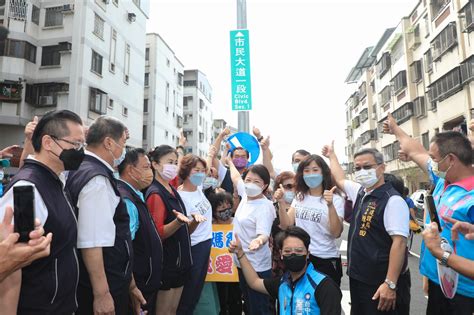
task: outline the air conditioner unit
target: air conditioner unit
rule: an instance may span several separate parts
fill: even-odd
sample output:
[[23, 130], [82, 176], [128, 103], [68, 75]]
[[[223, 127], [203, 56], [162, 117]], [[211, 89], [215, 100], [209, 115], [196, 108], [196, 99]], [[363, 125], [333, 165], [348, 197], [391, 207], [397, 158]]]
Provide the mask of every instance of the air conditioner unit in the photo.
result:
[[69, 42], [61, 42], [57, 43], [59, 44], [59, 50], [62, 51], [71, 51], [72, 49], [72, 44]]
[[136, 14], [134, 13], [128, 13], [128, 20], [131, 24], [132, 23], [136, 21]]
[[74, 4], [64, 4], [63, 7], [62, 11], [65, 13], [69, 12], [73, 12], [74, 10]]
[[39, 105], [46, 106], [50, 105], [54, 105], [53, 102], [53, 96], [40, 96], [39, 99]]

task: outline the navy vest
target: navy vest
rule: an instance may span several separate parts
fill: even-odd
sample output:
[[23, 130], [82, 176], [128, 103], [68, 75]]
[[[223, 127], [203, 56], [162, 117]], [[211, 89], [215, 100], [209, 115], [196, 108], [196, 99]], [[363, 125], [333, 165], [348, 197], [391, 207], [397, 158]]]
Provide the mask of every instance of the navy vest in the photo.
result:
[[[133, 253], [129, 223], [129, 217], [126, 206], [120, 197], [120, 201], [115, 210], [115, 214], [113, 218], [115, 224], [116, 230], [115, 242], [113, 247], [102, 247], [103, 253], [104, 266], [108, 284], [111, 295], [117, 295], [123, 293], [124, 290], [128, 290], [131, 279], [133, 264]], [[108, 178], [115, 192], [116, 196], [121, 197], [117, 187], [117, 182], [113, 175], [112, 171], [100, 161], [94, 157], [86, 155], [79, 169], [69, 174], [67, 182], [67, 186], [71, 194], [71, 198], [79, 216], [81, 209], [77, 208], [77, 204], [79, 195], [84, 186], [93, 178], [97, 176], [103, 176]], [[79, 252], [80, 274], [80, 286], [92, 289], [88, 273]], [[101, 209], [96, 209], [96, 211], [104, 211]]]
[[[163, 275], [169, 271], [186, 272], [192, 266], [191, 245], [189, 232], [187, 224], [183, 224], [174, 234], [163, 240]], [[171, 210], [175, 210], [186, 215], [186, 211], [184, 203], [176, 190], [171, 186], [174, 196], [161, 184], [154, 179], [151, 185], [147, 190], [145, 197], [146, 201], [152, 194], [158, 194], [165, 205], [167, 212], [167, 216], [165, 222], [165, 226], [177, 218]]]
[[25, 180], [34, 184], [39, 192], [48, 210], [48, 216], [46, 222], [42, 222], [46, 234], [52, 231], [53, 237], [49, 256], [35, 261], [30, 265], [22, 269], [22, 278], [20, 296], [18, 307], [18, 314], [30, 313], [51, 314], [71, 314], [77, 310], [76, 292], [79, 278], [79, 265], [76, 251], [77, 233], [77, 221], [67, 193], [63, 188], [62, 182], [54, 172], [42, 163], [27, 159], [24, 165], [14, 177], [6, 191], [12, 188], [14, 184], [21, 180]]
[[134, 261], [133, 271], [135, 282], [142, 293], [158, 291], [160, 287], [163, 258], [163, 251], [161, 239], [145, 203], [133, 190], [126, 182], [118, 180], [118, 188], [122, 197], [131, 200], [138, 209], [139, 227], [136, 233], [133, 241]]
[[[359, 192], [355, 203], [349, 231], [348, 252], [348, 276], [369, 285], [379, 285], [385, 281], [388, 269], [390, 252], [392, 244], [392, 239], [385, 229], [384, 222], [384, 212], [389, 199], [393, 196], [401, 196], [389, 182], [385, 184], [366, 195], [362, 188]], [[406, 267], [407, 256], [405, 254], [405, 265], [402, 269], [402, 274]]]

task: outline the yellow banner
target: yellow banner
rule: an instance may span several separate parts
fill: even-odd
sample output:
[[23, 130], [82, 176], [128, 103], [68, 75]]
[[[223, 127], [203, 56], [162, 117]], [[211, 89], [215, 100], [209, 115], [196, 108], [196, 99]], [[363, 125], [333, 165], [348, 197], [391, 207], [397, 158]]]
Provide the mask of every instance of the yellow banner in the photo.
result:
[[206, 282], [237, 282], [239, 281], [237, 269], [234, 263], [233, 254], [229, 253], [228, 248], [233, 237], [233, 224], [213, 224], [212, 240], [212, 244], [207, 276], [206, 277]]

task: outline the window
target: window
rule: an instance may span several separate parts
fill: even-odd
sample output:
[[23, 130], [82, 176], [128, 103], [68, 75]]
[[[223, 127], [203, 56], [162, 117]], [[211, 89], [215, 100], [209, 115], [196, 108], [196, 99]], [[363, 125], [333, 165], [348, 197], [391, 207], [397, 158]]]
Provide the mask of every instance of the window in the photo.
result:
[[425, 70], [428, 74], [429, 73], [433, 71], [433, 61], [432, 52], [430, 48], [424, 55], [425, 61]]
[[456, 26], [455, 22], [452, 22], [438, 34], [438, 35], [431, 43], [433, 61], [438, 61], [444, 54], [457, 45]]
[[145, 60], [148, 61], [149, 61], [149, 58], [150, 48], [147, 47], [145, 51]]
[[408, 39], [408, 47], [414, 50], [421, 44], [420, 33], [420, 24], [417, 24], [416, 26], [409, 31], [407, 35]]
[[66, 83], [47, 83], [45, 84], [35, 84], [33, 85], [27, 84], [26, 87], [25, 99], [28, 104], [35, 106], [57, 106], [57, 92], [69, 92], [69, 85]]
[[166, 63], [169, 68], [170, 66], [170, 60], [168, 59], [166, 59]]
[[144, 86], [147, 87], [149, 86], [149, 73], [145, 73], [144, 78]]
[[93, 50], [92, 51], [92, 56], [91, 67], [91, 71], [92, 71], [100, 75], [102, 74], [102, 65], [103, 57], [99, 54]]
[[0, 56], [5, 56], [17, 58], [21, 58], [29, 61], [36, 64], [36, 47], [28, 42], [10, 39], [5, 40], [0, 42]]
[[474, 79], [474, 54], [467, 59], [461, 63], [460, 69], [461, 73], [461, 80], [462, 84], [466, 84]]
[[146, 140], [147, 138], [147, 126], [145, 125], [143, 125], [143, 129], [142, 131], [143, 137], [142, 135], [143, 140]]
[[53, 46], [46, 46], [42, 47], [42, 57], [41, 66], [47, 66], [60, 65], [61, 58], [60, 51], [60, 47], [59, 45], [55, 45]]
[[470, 1], [466, 4], [466, 5], [462, 10], [463, 15], [464, 13], [465, 24], [463, 30], [464, 32], [468, 32], [468, 33], [474, 30], [474, 3]]
[[392, 86], [388, 85], [379, 93], [380, 97], [380, 104], [382, 107], [388, 103], [390, 102], [391, 96], [391, 87]]
[[102, 115], [106, 114], [106, 104], [107, 94], [104, 92], [98, 89], [94, 88], [90, 88], [89, 91], [90, 95], [89, 100], [89, 110], [98, 114]]
[[184, 97], [183, 100], [183, 108], [186, 109], [188, 108], [188, 98], [190, 97]]
[[114, 107], [114, 103], [113, 99], [109, 99], [108, 106], [109, 109], [113, 109]]
[[431, 0], [430, 3], [431, 7], [431, 11], [433, 19], [435, 19], [448, 4], [449, 4], [450, 0]]
[[386, 146], [382, 148], [382, 151], [384, 156], [384, 160], [387, 161], [391, 161], [397, 158], [398, 156], [398, 150], [399, 144], [398, 147], [396, 143], [392, 143], [392, 144]]
[[165, 105], [167, 109], [167, 113], [168, 111], [169, 104], [170, 98], [170, 84], [168, 83], [166, 83], [165, 100]]
[[426, 110], [425, 97], [423, 96], [419, 97], [418, 97], [413, 100], [414, 106], [414, 113], [416, 117], [421, 117], [426, 116]]
[[367, 90], [366, 83], [365, 81], [359, 86], [358, 91], [359, 99], [361, 99], [361, 100], [365, 98], [367, 94]]
[[414, 62], [410, 65], [410, 71], [412, 79], [412, 83], [416, 83], [420, 82], [423, 78], [423, 73], [422, 62], [423, 61], [419, 60]]
[[368, 109], [366, 108], [360, 112], [360, 122], [362, 123], [368, 120]]
[[178, 73], [177, 78], [177, 82], [179, 86], [183, 86], [183, 77], [184, 77], [182, 73]]
[[128, 108], [124, 106], [122, 108], [122, 115], [126, 117], [128, 116]]
[[407, 87], [406, 72], [405, 70], [401, 71], [391, 80], [391, 82], [393, 85], [393, 89], [395, 94], [397, 94]]
[[424, 19], [425, 35], [425, 37], [428, 37], [430, 34], [430, 21], [428, 17], [428, 15], [425, 15], [423, 19]]
[[144, 113], [148, 113], [148, 99], [144, 99], [143, 107], [143, 111]]
[[63, 6], [57, 6], [59, 7], [54, 7], [46, 8], [45, 19], [45, 27], [62, 26], [63, 24], [63, 14], [62, 12]]
[[[31, 1], [19, 0], [10, 0], [9, 14], [9, 18], [21, 21], [26, 21], [28, 2], [30, 2]], [[5, 3], [2, 4], [5, 5]]]
[[372, 140], [376, 140], [376, 130], [368, 130], [361, 134], [361, 141], [363, 145], [367, 144], [368, 143]]
[[199, 142], [204, 142], [204, 133], [203, 132], [199, 132]]
[[129, 84], [129, 79], [130, 61], [130, 46], [131, 45], [127, 44], [125, 46], [125, 52], [124, 71], [124, 79], [125, 83]]
[[202, 126], [203, 120], [201, 115], [199, 115], [199, 126]]
[[97, 14], [95, 14], [94, 23], [94, 28], [93, 33], [100, 38], [103, 39], [104, 35], [104, 27], [105, 21]]
[[196, 80], [190, 80], [188, 81], [184, 81], [184, 85], [185, 87], [190, 86], [196, 86]]
[[168, 138], [169, 137], [169, 133], [166, 129], [165, 131], [165, 137]]
[[32, 5], [32, 14], [31, 19], [34, 24], [39, 25], [40, 12], [40, 8], [34, 5]]
[[387, 72], [390, 69], [391, 65], [390, 53], [389, 52], [385, 52], [377, 63], [376, 65], [377, 75], [380, 78], [382, 78]]
[[114, 73], [115, 71], [116, 50], [117, 40], [117, 32], [112, 27], [111, 31], [112, 35], [111, 37], [110, 50], [110, 61], [109, 70]]
[[354, 129], [359, 127], [360, 125], [360, 118], [361, 117], [357, 116], [352, 120], [352, 128], [354, 128]]
[[460, 71], [460, 67], [456, 67], [450, 71], [446, 74], [434, 82], [429, 86], [428, 94], [430, 102], [441, 101], [453, 95], [462, 89], [461, 76]]
[[425, 149], [428, 150], [429, 150], [430, 141], [429, 140], [429, 132], [427, 132], [422, 134], [422, 143]]
[[397, 122], [398, 124], [402, 124], [410, 119], [413, 115], [413, 103], [409, 102], [403, 105], [392, 113], [392, 114], [394, 118]]

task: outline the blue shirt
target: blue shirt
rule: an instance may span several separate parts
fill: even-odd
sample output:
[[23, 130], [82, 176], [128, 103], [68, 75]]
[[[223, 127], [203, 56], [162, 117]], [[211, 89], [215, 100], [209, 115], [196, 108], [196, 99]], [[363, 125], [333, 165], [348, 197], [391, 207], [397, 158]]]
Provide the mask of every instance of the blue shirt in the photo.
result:
[[407, 204], [410, 209], [415, 209], [415, 205], [413, 201], [410, 197], [406, 197], [405, 200]]
[[[132, 240], [136, 239], [135, 238], [135, 235], [139, 227], [139, 217], [138, 210], [136, 206], [130, 199], [126, 198], [124, 198], [124, 202], [125, 202], [130, 219], [130, 228]], [[122, 180], [125, 183], [139, 196], [141, 200], [145, 200], [143, 194], [128, 183], [127, 182]]]
[[[456, 254], [470, 260], [474, 260], [474, 242], [465, 239], [463, 235], [459, 233], [459, 240], [453, 242], [451, 238], [451, 232], [452, 224], [443, 220], [443, 216], [450, 217], [459, 221], [474, 223], [474, 176], [465, 179], [448, 185], [445, 180], [436, 176], [432, 170], [431, 159], [427, 166], [430, 178], [435, 186], [433, 196], [440, 221], [442, 229], [440, 237], [446, 239], [454, 250]], [[424, 241], [422, 245], [420, 263], [420, 272], [434, 282], [439, 284], [436, 259], [425, 246]], [[459, 273], [459, 281], [457, 290], [457, 294], [472, 298], [474, 298], [474, 280], [467, 278]], [[430, 222], [429, 214], [426, 219], [426, 223]]]

